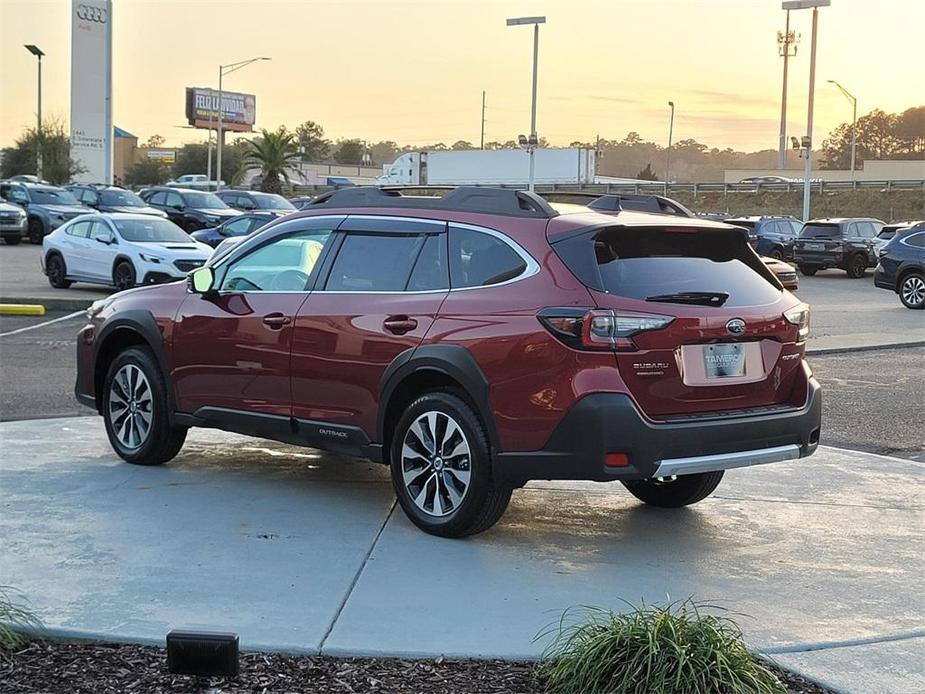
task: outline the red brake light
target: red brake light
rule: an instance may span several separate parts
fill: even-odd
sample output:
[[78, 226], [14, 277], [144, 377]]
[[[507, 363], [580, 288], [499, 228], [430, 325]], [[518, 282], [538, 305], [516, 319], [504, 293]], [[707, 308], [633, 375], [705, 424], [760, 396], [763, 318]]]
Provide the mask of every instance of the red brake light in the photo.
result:
[[630, 465], [627, 453], [607, 453], [605, 457], [605, 467], [626, 467]]
[[554, 336], [567, 345], [576, 349], [591, 350], [633, 351], [638, 349], [631, 338], [638, 333], [664, 328], [675, 319], [671, 316], [643, 313], [618, 312], [608, 309], [582, 309], [569, 307], [544, 309], [538, 315], [538, 319]]

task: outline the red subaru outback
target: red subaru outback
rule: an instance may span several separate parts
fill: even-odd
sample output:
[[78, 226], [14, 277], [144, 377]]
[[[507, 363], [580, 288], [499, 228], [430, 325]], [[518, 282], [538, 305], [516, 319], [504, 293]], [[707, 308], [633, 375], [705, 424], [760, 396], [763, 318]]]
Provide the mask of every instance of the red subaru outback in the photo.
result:
[[782, 287], [737, 229], [718, 222], [630, 211], [602, 214], [581, 206], [553, 205], [530, 193], [496, 189], [457, 188], [441, 197], [414, 197], [376, 188], [355, 188], [321, 196], [303, 211], [284, 217], [212, 259], [184, 282], [125, 291], [95, 304], [79, 337], [77, 399], [101, 412], [112, 447], [125, 461], [146, 465], [162, 464], [177, 455], [191, 426], [209, 427], [369, 458], [390, 466], [396, 493], [408, 517], [426, 532], [455, 538], [483, 531], [500, 519], [514, 489], [533, 479], [619, 480], [635, 497], [655, 506], [674, 507], [695, 503], [714, 491], [725, 469], [799, 458], [817, 449], [822, 395], [804, 356], [810, 310]]

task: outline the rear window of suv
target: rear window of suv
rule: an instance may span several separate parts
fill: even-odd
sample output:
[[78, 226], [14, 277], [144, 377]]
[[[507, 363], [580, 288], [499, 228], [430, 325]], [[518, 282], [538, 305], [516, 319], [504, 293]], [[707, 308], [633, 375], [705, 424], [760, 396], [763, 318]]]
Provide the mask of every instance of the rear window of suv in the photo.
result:
[[767, 269], [753, 253], [743, 238], [724, 230], [673, 231], [659, 228], [635, 229], [614, 228], [553, 243], [553, 248], [579, 280], [592, 289], [629, 298], [653, 302], [721, 306], [748, 306], [772, 303], [780, 298], [780, 290]]
[[805, 224], [800, 233], [800, 238], [841, 237], [841, 230], [839, 224]]

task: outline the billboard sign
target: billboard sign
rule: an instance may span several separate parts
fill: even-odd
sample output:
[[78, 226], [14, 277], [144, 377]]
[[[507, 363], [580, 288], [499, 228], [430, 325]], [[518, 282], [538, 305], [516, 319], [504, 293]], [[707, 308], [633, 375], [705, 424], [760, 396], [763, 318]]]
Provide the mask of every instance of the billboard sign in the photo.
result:
[[77, 182], [111, 183], [113, 170], [113, 136], [111, 91], [112, 37], [112, 0], [71, 0], [71, 50], [70, 155], [85, 170], [73, 178]]
[[[222, 106], [222, 124], [223, 130], [251, 132], [255, 121], [256, 97], [250, 94], [223, 91], [221, 96]], [[216, 129], [218, 121], [218, 91], [210, 88], [187, 87], [186, 92], [186, 116], [189, 124], [195, 127]]]

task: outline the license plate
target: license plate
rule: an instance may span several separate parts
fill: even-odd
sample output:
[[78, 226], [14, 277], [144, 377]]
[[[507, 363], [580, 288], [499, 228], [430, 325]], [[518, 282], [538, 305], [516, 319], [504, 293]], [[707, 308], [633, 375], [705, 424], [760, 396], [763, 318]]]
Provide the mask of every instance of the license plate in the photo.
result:
[[745, 376], [745, 351], [742, 344], [717, 344], [713, 345], [704, 345], [703, 354], [706, 378], [713, 379], [739, 377]]
[[805, 249], [808, 250], [820, 251], [825, 250], [825, 245], [821, 243], [805, 243]]

